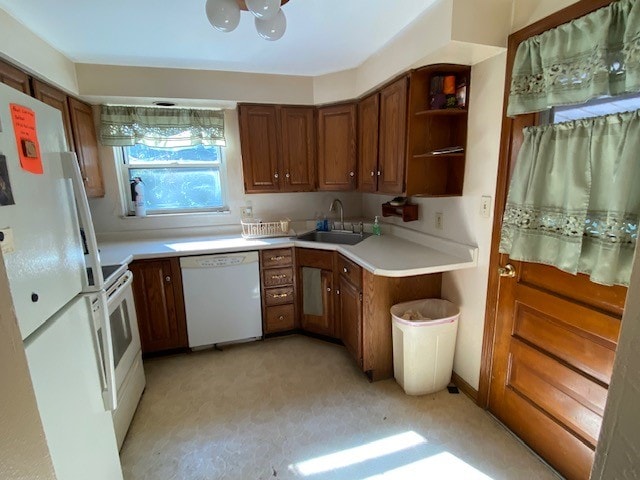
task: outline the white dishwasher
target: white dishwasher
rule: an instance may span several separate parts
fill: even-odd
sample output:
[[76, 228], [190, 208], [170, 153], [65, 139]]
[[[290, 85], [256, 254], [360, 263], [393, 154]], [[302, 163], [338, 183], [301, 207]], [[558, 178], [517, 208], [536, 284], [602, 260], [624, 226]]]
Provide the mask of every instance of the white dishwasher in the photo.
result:
[[239, 253], [186, 257], [180, 258], [189, 344], [191, 348], [234, 342], [253, 340], [262, 337], [262, 328], [259, 265], [257, 252], [243, 252]]

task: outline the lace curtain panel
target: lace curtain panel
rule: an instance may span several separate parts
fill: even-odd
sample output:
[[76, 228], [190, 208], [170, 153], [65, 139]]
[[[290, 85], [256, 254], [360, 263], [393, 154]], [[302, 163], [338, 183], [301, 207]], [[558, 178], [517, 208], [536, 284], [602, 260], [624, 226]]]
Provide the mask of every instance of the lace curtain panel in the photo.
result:
[[132, 146], [138, 143], [153, 147], [177, 147], [192, 146], [201, 144], [208, 145], [225, 146], [224, 129], [224, 112], [215, 110], [114, 106], [102, 105], [101, 110], [100, 133], [101, 143], [106, 146]]
[[531, 127], [524, 129], [524, 139], [511, 180], [502, 226], [500, 252], [508, 254], [512, 259], [551, 265], [571, 274], [582, 273], [588, 274], [594, 283], [628, 285], [638, 232], [638, 215], [640, 211], [640, 162], [637, 155], [640, 150], [640, 111], [544, 126]]
[[528, 39], [519, 45], [514, 62], [507, 115], [511, 116], [541, 111], [553, 106], [582, 103], [597, 97], [640, 91], [640, 0], [620, 0], [592, 13]]

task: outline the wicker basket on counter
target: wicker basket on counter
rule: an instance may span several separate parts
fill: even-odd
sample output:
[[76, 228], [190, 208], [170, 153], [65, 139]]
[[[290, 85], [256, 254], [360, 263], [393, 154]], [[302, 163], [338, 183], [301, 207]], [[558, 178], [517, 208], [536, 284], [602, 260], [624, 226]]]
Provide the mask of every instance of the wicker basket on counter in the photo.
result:
[[289, 229], [290, 219], [282, 219], [284, 220], [269, 222], [264, 222], [255, 220], [249, 221], [241, 220], [242, 229], [242, 237], [249, 239], [289, 236]]

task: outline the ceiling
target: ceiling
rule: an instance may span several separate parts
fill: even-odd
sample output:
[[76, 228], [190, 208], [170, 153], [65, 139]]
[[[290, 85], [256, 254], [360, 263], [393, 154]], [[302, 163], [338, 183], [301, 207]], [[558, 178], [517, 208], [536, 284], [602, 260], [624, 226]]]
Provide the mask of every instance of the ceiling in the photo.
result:
[[211, 27], [205, 15], [205, 0], [60, 0], [52, 5], [51, 0], [0, 0], [0, 7], [76, 63], [89, 63], [202, 69], [247, 72], [315, 76], [357, 67], [438, 0], [291, 0], [283, 9], [287, 18], [287, 30], [283, 38], [274, 43], [260, 39], [255, 31], [252, 13], [242, 12], [240, 24], [234, 32], [222, 33]]

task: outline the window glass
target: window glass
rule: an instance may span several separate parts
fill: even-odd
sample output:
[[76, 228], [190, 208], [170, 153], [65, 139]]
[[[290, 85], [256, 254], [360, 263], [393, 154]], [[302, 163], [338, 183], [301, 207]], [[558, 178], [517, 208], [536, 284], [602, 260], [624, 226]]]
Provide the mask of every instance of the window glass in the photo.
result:
[[226, 210], [224, 175], [222, 164], [222, 149], [218, 146], [207, 146], [201, 145], [189, 147], [169, 148], [156, 148], [138, 144], [131, 147], [124, 147], [124, 156], [123, 179], [127, 194], [129, 214], [133, 212], [133, 202], [130, 192], [130, 183], [133, 178], [139, 177], [143, 180], [146, 211], [150, 214]]
[[640, 109], [640, 95], [635, 94], [625, 95], [595, 99], [583, 104], [567, 106], [556, 107], [551, 110], [551, 123], [558, 123], [586, 118], [591, 118], [610, 114], [630, 111], [634, 111]]

